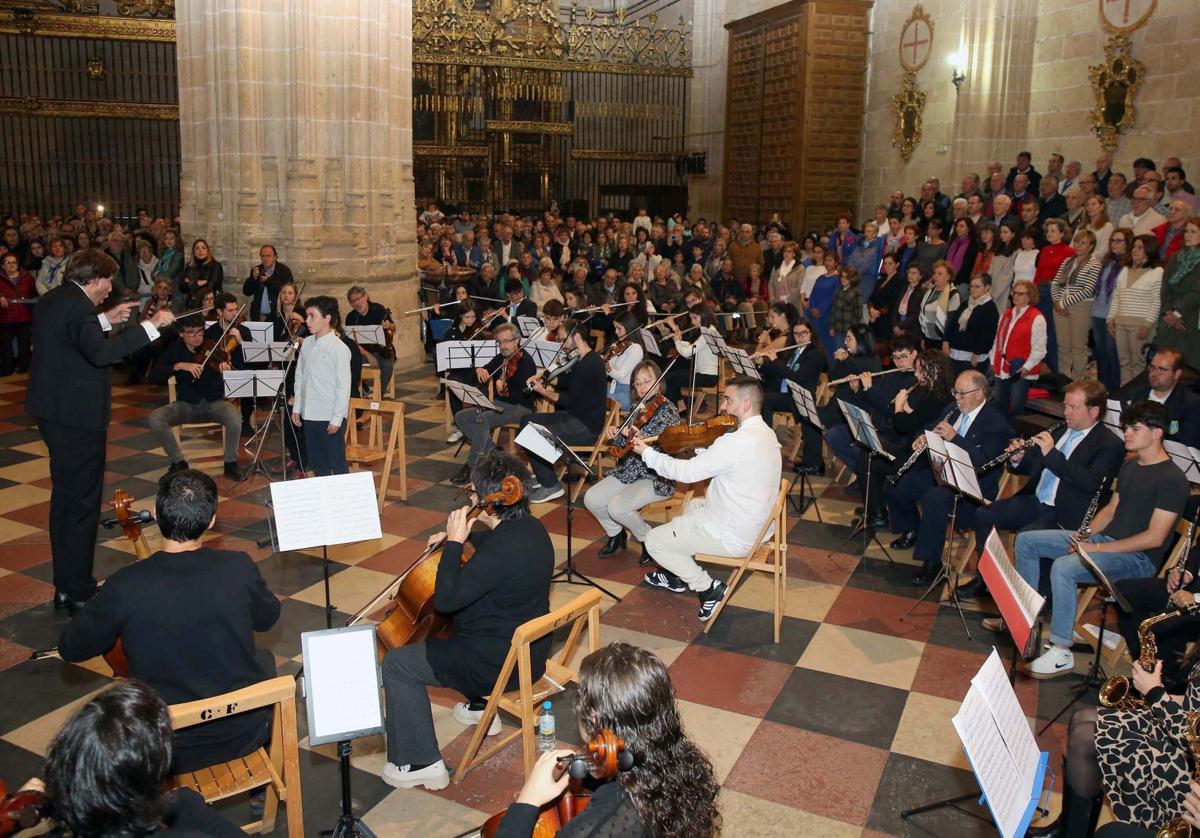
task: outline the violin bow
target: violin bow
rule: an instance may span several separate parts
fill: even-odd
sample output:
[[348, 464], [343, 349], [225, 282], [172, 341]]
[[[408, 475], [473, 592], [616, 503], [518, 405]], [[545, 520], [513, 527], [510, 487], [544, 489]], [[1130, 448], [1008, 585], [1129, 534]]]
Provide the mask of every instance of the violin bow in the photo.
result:
[[[537, 333], [523, 338], [516, 349], [513, 354], [515, 355], [520, 352], [535, 338]], [[501, 363], [496, 369], [488, 373], [486, 380], [491, 380], [498, 371], [504, 367], [504, 363]]]
[[243, 303], [233, 321], [225, 327], [218, 339], [214, 342], [214, 346], [210, 349], [201, 366], [207, 366], [212, 356], [216, 350], [223, 342], [225, 338], [231, 329], [238, 324], [238, 319], [248, 303]]
[[632, 422], [641, 414], [643, 408], [657, 393], [658, 387], [665, 377], [667, 373], [675, 364], [679, 360], [679, 356], [675, 356], [667, 365], [651, 387], [647, 392], [630, 411], [626, 419], [618, 428], [613, 438], [620, 436], [627, 431]]

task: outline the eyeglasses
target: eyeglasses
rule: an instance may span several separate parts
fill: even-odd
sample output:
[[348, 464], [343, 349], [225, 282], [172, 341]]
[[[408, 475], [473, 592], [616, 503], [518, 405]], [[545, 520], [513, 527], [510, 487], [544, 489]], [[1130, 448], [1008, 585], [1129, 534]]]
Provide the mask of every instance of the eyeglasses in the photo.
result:
[[951, 395], [955, 398], [971, 394], [972, 393], [979, 392], [980, 388], [973, 388], [975, 389], [965, 390], [951, 389]]
[[1170, 367], [1166, 367], [1154, 365], [1150, 365], [1149, 369], [1160, 373], [1169, 374], [1175, 372], [1174, 368]]

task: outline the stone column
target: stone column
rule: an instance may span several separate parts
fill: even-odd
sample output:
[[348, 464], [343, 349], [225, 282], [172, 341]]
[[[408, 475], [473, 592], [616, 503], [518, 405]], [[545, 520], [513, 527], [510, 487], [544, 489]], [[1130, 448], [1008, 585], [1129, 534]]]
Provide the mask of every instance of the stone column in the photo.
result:
[[227, 289], [238, 295], [262, 244], [273, 244], [307, 295], [333, 293], [346, 311], [345, 292], [351, 284], [366, 284], [373, 299], [392, 309], [397, 325], [398, 367], [422, 361], [416, 318], [400, 315], [416, 303], [415, 202], [412, 167], [412, 0], [330, 0], [316, 5], [310, 0], [184, 0], [176, 6], [181, 136], [181, 219], [186, 238], [205, 236], [225, 268]]

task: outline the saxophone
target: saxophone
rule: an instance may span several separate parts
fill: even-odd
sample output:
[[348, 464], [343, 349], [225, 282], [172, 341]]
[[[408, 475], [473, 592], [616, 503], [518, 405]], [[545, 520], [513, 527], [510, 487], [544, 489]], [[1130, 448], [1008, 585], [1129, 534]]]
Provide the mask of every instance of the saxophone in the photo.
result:
[[[1200, 766], [1200, 711], [1192, 711], [1187, 715], [1184, 731], [1192, 762], [1193, 774]], [[1180, 816], [1172, 819], [1157, 831], [1156, 838], [1190, 838], [1194, 834], [1190, 825]]]
[[[1157, 643], [1154, 630], [1159, 624], [1178, 617], [1194, 615], [1200, 612], [1200, 602], [1181, 608], [1173, 608], [1143, 620], [1139, 625], [1138, 630], [1140, 653], [1136, 664], [1147, 672], [1153, 672], [1157, 659]], [[1100, 689], [1099, 698], [1101, 705], [1107, 708], [1126, 710], [1141, 710], [1147, 708], [1144, 699], [1133, 694], [1131, 677], [1123, 676], [1114, 676], [1107, 679]]]

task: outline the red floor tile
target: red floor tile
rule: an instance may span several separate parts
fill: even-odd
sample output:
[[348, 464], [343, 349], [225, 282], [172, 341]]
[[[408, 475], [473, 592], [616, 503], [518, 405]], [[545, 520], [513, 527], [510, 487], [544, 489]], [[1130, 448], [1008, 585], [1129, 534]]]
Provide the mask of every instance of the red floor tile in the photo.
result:
[[4, 618], [44, 603], [50, 601], [54, 593], [53, 585], [45, 583], [23, 574], [16, 573], [0, 577], [0, 619]]
[[[599, 523], [583, 506], [583, 496], [582, 492], [576, 504], [572, 519], [572, 535], [574, 539], [589, 541], [606, 537]], [[566, 507], [556, 502], [556, 508], [539, 518], [550, 533], [565, 535], [567, 531], [566, 522]]]
[[909, 598], [848, 587], [843, 589], [825, 617], [825, 622], [906, 639], [924, 642], [932, 629], [938, 606], [927, 601], [917, 604], [911, 614], [905, 615], [915, 602]]
[[698, 600], [694, 594], [686, 593], [676, 594], [640, 586], [625, 594], [621, 602], [614, 605], [605, 612], [602, 622], [642, 632], [684, 641], [691, 641], [699, 634], [703, 626], [697, 618]]
[[35, 542], [24, 539], [0, 544], [0, 567], [16, 572], [50, 561], [52, 557], [51, 549], [48, 539], [48, 535], [43, 533], [29, 536], [43, 539], [39, 542]]
[[771, 706], [794, 669], [792, 665], [692, 644], [669, 667], [678, 698], [747, 715], [762, 717]]
[[34, 650], [21, 644], [0, 637], [0, 671], [16, 665], [28, 660], [30, 655]]
[[857, 567], [860, 560], [857, 556], [836, 552], [831, 555], [828, 550], [789, 545], [788, 550], [788, 576], [837, 585], [844, 585]]

